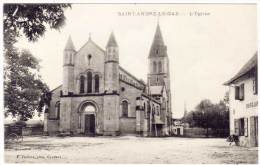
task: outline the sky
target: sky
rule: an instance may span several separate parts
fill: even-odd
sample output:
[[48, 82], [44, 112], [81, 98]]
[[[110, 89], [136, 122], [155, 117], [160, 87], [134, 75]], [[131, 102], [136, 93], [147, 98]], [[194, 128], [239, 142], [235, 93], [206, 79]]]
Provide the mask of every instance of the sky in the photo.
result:
[[[47, 29], [45, 35], [36, 42], [29, 42], [22, 36], [16, 46], [21, 49], [25, 48], [31, 51], [33, 55], [40, 59], [41, 68], [40, 73], [50, 89], [53, 89], [62, 83], [62, 69], [63, 49], [70, 34], [77, 51], [86, 43], [90, 34], [93, 41], [104, 50], [110, 34], [113, 30], [119, 47], [119, 64], [135, 76], [146, 81], [148, 70], [148, 57], [157, 24], [159, 22], [164, 41], [166, 45], [170, 63], [171, 88], [172, 96], [172, 107], [173, 117], [178, 118], [183, 116], [185, 103], [188, 111], [193, 110], [196, 105], [203, 99], [210, 99], [214, 104], [223, 98], [225, 93], [229, 89], [222, 84], [231, 78], [253, 55], [257, 49], [257, 7], [253, 4], [72, 4], [72, 8], [65, 11], [66, 23], [64, 27], [58, 31], [56, 30]], [[154, 12], [154, 15], [137, 15], [141, 12]], [[158, 12], [172, 14], [162, 15], [158, 16]]]

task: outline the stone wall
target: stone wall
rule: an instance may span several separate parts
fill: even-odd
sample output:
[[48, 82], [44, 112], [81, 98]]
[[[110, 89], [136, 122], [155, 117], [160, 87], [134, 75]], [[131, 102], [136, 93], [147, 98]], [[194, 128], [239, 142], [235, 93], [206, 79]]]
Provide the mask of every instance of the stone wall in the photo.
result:
[[[79, 75], [83, 73], [89, 71], [93, 72], [93, 74], [97, 73], [97, 74], [101, 75], [100, 80], [100, 82], [99, 91], [102, 92], [104, 91], [104, 62], [105, 54], [104, 50], [103, 50], [96, 45], [93, 41], [89, 40], [76, 54], [75, 56], [75, 60], [74, 73], [75, 77], [74, 81], [75, 87], [74, 91], [78, 94], [79, 92]], [[91, 55], [91, 59], [88, 59], [88, 56]]]
[[104, 135], [112, 135], [114, 136], [118, 134], [119, 132], [119, 96], [115, 94], [116, 95], [105, 95], [104, 98], [104, 122]]
[[56, 113], [57, 114], [55, 107], [56, 103], [60, 101], [60, 92], [62, 89], [62, 87], [60, 86], [58, 87], [52, 91], [52, 98], [50, 103], [49, 112], [49, 118], [55, 118], [57, 117]]
[[[136, 117], [136, 98], [141, 96], [142, 92], [141, 90], [136, 88], [131, 85], [126, 83], [127, 82], [120, 81], [119, 85], [120, 87], [120, 104], [121, 104], [123, 100], [127, 100], [129, 104], [128, 115], [128, 117]], [[120, 114], [122, 114], [122, 110], [120, 108]], [[125, 90], [123, 91], [122, 92], [122, 87]]]
[[45, 115], [47, 116], [43, 119], [45, 120], [44, 123], [45, 123], [44, 126], [44, 131], [47, 132], [53, 133], [54, 132], [58, 132], [59, 130], [58, 120], [56, 120], [58, 116], [57, 117], [58, 112], [57, 114], [55, 106], [59, 101], [60, 103], [60, 92], [62, 88], [62, 86], [60, 86], [58, 87], [52, 91], [52, 98], [50, 104], [48, 116], [46, 113]]
[[71, 113], [72, 107], [71, 109], [72, 102], [72, 98], [70, 97], [63, 97], [61, 98], [60, 107], [60, 117], [61, 115], [60, 122], [60, 126], [59, 131], [63, 132], [68, 133], [71, 131]]
[[71, 131], [75, 133], [83, 133], [84, 131], [84, 122], [81, 123], [81, 128], [79, 128], [79, 115], [81, 114], [78, 112], [83, 110], [81, 108], [85, 107], [84, 106], [84, 104], [91, 103], [95, 106], [96, 110], [95, 114], [96, 118], [96, 133], [101, 134], [103, 133], [103, 122], [104, 118], [103, 105], [103, 96], [85, 96], [80, 97], [72, 97], [72, 110], [70, 115], [71, 121]]
[[[183, 136], [188, 137], [198, 138], [201, 137], [207, 137], [207, 129], [195, 127], [193, 128], [184, 128], [183, 132]], [[230, 130], [226, 129], [223, 129], [213, 130], [209, 128], [208, 131], [208, 137], [224, 137], [224, 138], [228, 137], [228, 131]]]
[[133, 118], [120, 118], [120, 127], [119, 125], [120, 132], [122, 135], [127, 134], [135, 134], [136, 132], [136, 118], [132, 117]]
[[59, 131], [59, 120], [48, 120], [47, 127], [48, 125], [48, 134], [50, 135], [57, 134]]
[[257, 117], [253, 116], [252, 116], [248, 118], [248, 135], [246, 136], [239, 136], [239, 142], [240, 146], [251, 147], [259, 146], [258, 145], [258, 139], [257, 135], [258, 136], [256, 124], [257, 124], [256, 120], [258, 120]]
[[28, 126], [27, 127], [23, 127], [22, 130], [22, 134], [23, 136], [38, 135], [43, 135], [43, 126], [31, 126], [33, 127]]

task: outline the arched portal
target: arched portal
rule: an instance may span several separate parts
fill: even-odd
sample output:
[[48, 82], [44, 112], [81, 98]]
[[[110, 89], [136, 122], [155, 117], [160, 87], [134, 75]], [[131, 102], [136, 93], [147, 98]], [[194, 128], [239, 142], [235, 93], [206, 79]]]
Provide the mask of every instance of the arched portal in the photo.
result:
[[90, 101], [86, 101], [82, 103], [79, 108], [79, 120], [78, 126], [80, 130], [81, 133], [83, 133], [88, 136], [95, 136], [96, 132], [96, 128], [97, 122], [96, 118], [97, 114], [97, 106], [94, 102]]

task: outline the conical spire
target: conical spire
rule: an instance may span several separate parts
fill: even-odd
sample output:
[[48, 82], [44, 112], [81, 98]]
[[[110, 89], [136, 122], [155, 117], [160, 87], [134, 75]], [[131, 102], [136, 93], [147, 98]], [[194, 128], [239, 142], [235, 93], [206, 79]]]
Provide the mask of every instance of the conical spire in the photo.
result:
[[154, 37], [152, 45], [150, 51], [149, 57], [165, 56], [167, 56], [167, 52], [166, 52], [167, 50], [166, 45], [165, 47], [161, 31], [159, 24], [158, 22], [157, 24], [156, 31]]
[[117, 47], [118, 46], [113, 32], [112, 32], [110, 36], [106, 47]]
[[164, 45], [163, 36], [162, 38], [161, 30], [158, 22], [157, 26], [154, 38], [153, 43], [153, 45]]
[[68, 39], [64, 50], [75, 50], [75, 48], [71, 38], [71, 37], [70, 35]]

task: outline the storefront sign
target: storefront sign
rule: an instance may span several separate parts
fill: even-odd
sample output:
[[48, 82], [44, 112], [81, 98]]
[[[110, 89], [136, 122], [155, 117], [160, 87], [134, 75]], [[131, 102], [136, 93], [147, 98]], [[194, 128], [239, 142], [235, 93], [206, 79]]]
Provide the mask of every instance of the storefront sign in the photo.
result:
[[251, 108], [259, 106], [258, 105], [258, 101], [254, 101], [256, 102], [251, 102], [247, 104], [246, 103], [246, 108]]

